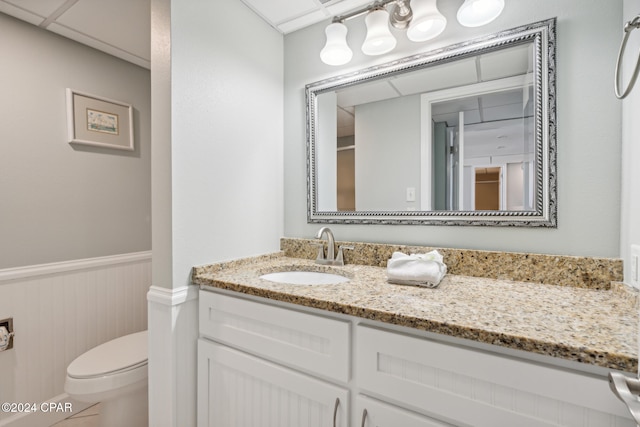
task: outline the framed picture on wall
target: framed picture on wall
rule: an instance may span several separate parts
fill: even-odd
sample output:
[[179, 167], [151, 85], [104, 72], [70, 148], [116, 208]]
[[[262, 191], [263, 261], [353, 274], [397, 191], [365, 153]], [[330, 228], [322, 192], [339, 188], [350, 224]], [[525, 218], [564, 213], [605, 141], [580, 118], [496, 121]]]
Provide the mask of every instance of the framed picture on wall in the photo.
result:
[[130, 151], [134, 151], [133, 124], [133, 109], [131, 105], [121, 102], [67, 88], [66, 92], [67, 98], [67, 122], [69, 143], [80, 144]]

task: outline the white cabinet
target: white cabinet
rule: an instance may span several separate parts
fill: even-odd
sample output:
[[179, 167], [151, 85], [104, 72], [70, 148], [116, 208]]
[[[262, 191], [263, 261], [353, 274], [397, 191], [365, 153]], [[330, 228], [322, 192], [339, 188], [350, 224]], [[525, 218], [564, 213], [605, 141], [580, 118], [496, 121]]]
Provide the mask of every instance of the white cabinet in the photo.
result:
[[546, 427], [636, 427], [623, 406], [609, 390], [606, 377], [583, 373], [501, 354], [429, 339], [406, 327], [401, 333], [356, 317], [316, 314], [299, 306], [278, 304], [213, 292], [200, 291], [200, 334], [198, 360], [198, 427], [209, 427]]
[[492, 427], [548, 427], [552, 426], [583, 427], [589, 426], [636, 427], [635, 423], [628, 418], [625, 409], [610, 391], [607, 379], [518, 359], [365, 326], [358, 326], [356, 331], [357, 343], [356, 356], [354, 361], [355, 373], [361, 392], [457, 426]]
[[347, 427], [348, 390], [266, 361], [220, 344], [200, 339], [198, 349], [198, 427]]
[[348, 427], [349, 390], [335, 382], [346, 384], [349, 378], [349, 364], [350, 322], [333, 319], [210, 292], [201, 292], [199, 301], [200, 335], [198, 346], [198, 427]]
[[311, 314], [211, 292], [200, 292], [199, 309], [200, 335], [275, 362], [339, 382], [346, 383], [349, 377], [350, 322]]

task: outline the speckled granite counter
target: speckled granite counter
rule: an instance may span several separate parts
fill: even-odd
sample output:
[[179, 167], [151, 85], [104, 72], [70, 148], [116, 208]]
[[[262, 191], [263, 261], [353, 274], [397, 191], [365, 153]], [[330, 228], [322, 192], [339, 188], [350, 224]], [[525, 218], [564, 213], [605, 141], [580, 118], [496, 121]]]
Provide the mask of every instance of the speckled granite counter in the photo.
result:
[[[636, 373], [638, 365], [638, 324], [637, 299], [635, 293], [623, 284], [615, 284], [608, 290], [546, 284], [448, 274], [437, 289], [393, 285], [386, 282], [385, 268], [368, 265], [347, 264], [343, 267], [328, 267], [315, 264], [312, 260], [291, 257], [279, 253], [193, 268], [192, 282], [204, 288], [213, 287], [330, 311], [417, 329], [614, 369]], [[291, 270], [329, 271], [349, 277], [347, 284], [303, 286], [273, 283], [259, 278], [263, 273]]]

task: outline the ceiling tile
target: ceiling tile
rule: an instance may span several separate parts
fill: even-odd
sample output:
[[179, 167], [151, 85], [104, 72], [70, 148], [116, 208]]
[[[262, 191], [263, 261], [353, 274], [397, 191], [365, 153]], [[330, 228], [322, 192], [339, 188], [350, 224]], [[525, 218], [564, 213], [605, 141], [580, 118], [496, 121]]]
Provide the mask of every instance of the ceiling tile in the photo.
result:
[[78, 33], [86, 35], [108, 45], [113, 46], [130, 54], [146, 60], [150, 60], [150, 0], [110, 0], [106, 2], [102, 0], [79, 0], [75, 5], [59, 17], [56, 22]]
[[297, 18], [304, 14], [312, 12], [318, 8], [318, 4], [312, 0], [243, 0], [246, 4], [271, 23], [276, 27], [281, 23]]
[[372, 3], [371, 0], [344, 0], [337, 2], [335, 2], [331, 5], [327, 5], [326, 10], [333, 16], [345, 14], [359, 8], [363, 7]]
[[480, 56], [481, 76], [484, 81], [524, 74], [533, 69], [534, 58], [533, 51], [533, 45], [530, 43], [486, 54]]
[[371, 83], [352, 86], [337, 92], [337, 105], [343, 108], [355, 105], [357, 105], [389, 99], [399, 96], [392, 86], [385, 81], [375, 81]]
[[44, 18], [38, 15], [31, 12], [27, 11], [5, 2], [0, 1], [0, 12], [4, 13], [27, 22], [34, 25], [38, 25], [43, 22]]
[[109, 54], [147, 69], [150, 69], [150, 59], [134, 55], [128, 52], [128, 51], [100, 41], [95, 38], [86, 35], [72, 30], [65, 26], [59, 25], [54, 23], [47, 27], [48, 30], [55, 33]]
[[18, 8], [38, 15], [44, 18], [49, 16], [64, 4], [65, 4], [67, 0], [4, 0], [4, 2], [14, 6]]
[[326, 12], [322, 10], [318, 10], [304, 15], [298, 18], [290, 20], [278, 25], [277, 27], [282, 33], [286, 34], [322, 21], [329, 18], [329, 16]]

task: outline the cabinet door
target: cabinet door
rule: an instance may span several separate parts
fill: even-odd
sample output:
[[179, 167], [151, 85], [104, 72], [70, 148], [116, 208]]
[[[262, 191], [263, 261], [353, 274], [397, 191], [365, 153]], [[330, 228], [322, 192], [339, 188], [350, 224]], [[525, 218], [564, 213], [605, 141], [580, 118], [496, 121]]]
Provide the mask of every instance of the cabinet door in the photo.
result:
[[198, 427], [347, 427], [347, 415], [348, 391], [342, 388], [219, 344], [200, 339], [198, 346]]
[[453, 427], [453, 425], [429, 418], [379, 401], [359, 394], [356, 401], [355, 419], [352, 424], [357, 427]]

